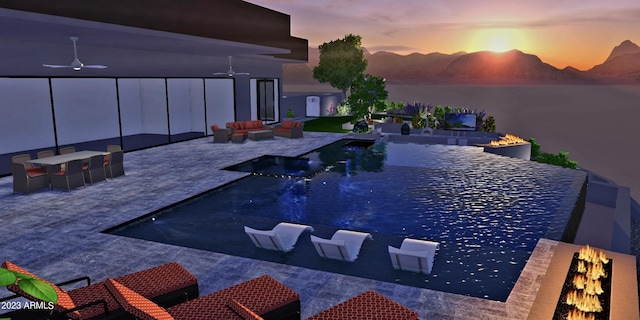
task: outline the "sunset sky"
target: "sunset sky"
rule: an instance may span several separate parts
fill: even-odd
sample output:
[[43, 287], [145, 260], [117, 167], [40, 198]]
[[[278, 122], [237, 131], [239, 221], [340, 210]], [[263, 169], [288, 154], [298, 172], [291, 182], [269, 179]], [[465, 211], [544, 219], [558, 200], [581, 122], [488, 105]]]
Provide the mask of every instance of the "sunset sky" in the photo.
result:
[[389, 51], [400, 54], [440, 52], [449, 54], [461, 51], [471, 52], [487, 50], [504, 51], [515, 49], [538, 56], [545, 62], [561, 69], [569, 65], [584, 70], [604, 62], [611, 50], [626, 39], [640, 45], [640, 0], [537, 0], [533, 1], [473, 0], [324, 0], [320, 1], [304, 0], [250, 0], [249, 2], [291, 15], [292, 36], [308, 39], [310, 46], [317, 46], [322, 43], [341, 38], [350, 33], [362, 35], [364, 45], [370, 52]]

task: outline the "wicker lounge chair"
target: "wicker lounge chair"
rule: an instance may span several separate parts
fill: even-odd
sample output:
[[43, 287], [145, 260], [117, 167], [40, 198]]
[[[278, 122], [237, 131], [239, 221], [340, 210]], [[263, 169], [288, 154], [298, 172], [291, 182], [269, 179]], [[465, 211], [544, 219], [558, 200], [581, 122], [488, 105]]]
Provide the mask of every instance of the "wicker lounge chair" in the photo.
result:
[[421, 272], [426, 274], [430, 274], [432, 270], [435, 253], [439, 248], [439, 243], [430, 241], [412, 239], [406, 238], [403, 241], [399, 249], [392, 246], [387, 246], [393, 267], [397, 269], [415, 272]]
[[33, 170], [29, 171], [24, 163], [11, 163], [11, 170], [13, 178], [13, 191], [14, 193], [18, 192], [27, 194], [31, 192], [47, 188], [49, 188], [49, 175], [45, 172], [40, 172]]
[[277, 224], [272, 230], [258, 230], [245, 226], [244, 227], [244, 231], [251, 239], [255, 246], [264, 249], [288, 252], [293, 249], [299, 237], [304, 230], [314, 231], [312, 226], [282, 222]]
[[[91, 284], [89, 277], [83, 277], [64, 282], [58, 285], [51, 284], [58, 294], [58, 300], [54, 306], [54, 312], [50, 317], [57, 319], [103, 319], [107, 315], [111, 319], [120, 319], [127, 315], [109, 292], [104, 282]], [[189, 272], [176, 262], [166, 264], [119, 277], [114, 279], [120, 283], [136, 290], [139, 294], [156, 302], [166, 307], [172, 306], [189, 299], [198, 298], [198, 290], [197, 279]], [[0, 299], [1, 302], [19, 297], [23, 297], [35, 301], [41, 301], [26, 293], [16, 285], [11, 285], [7, 287], [17, 295]], [[10, 270], [42, 279], [26, 270], [6, 260], [1, 266]], [[77, 283], [85, 280], [88, 285], [68, 291], [64, 290], [59, 286]], [[37, 318], [33, 310], [21, 310], [26, 319]]]
[[345, 230], [337, 230], [330, 240], [321, 238], [311, 235], [311, 240], [317, 252], [321, 257], [345, 261], [352, 262], [356, 260], [359, 254], [362, 244], [365, 239], [373, 240], [371, 234], [367, 233]]
[[418, 314], [412, 310], [371, 290], [370, 290], [343, 302], [335, 306], [321, 312], [307, 319], [308, 320], [333, 320], [338, 319], [361, 320], [373, 320], [377, 319], [384, 320], [418, 320]]
[[222, 319], [228, 320], [239, 319], [252, 319], [240, 316], [239, 309], [246, 309], [248, 314], [253, 314], [255, 319], [300, 319], [300, 301], [297, 293], [271, 277], [266, 275], [233, 286], [196, 299], [185, 302], [165, 309], [155, 304], [116, 280], [107, 279], [106, 284], [108, 289], [127, 312], [139, 319], [170, 319], [199, 320]]
[[73, 160], [68, 162], [64, 166], [64, 171], [54, 172], [50, 174], [50, 179], [52, 188], [67, 189], [65, 190], [69, 191], [73, 188], [84, 187], [85, 183], [83, 172], [83, 160]]

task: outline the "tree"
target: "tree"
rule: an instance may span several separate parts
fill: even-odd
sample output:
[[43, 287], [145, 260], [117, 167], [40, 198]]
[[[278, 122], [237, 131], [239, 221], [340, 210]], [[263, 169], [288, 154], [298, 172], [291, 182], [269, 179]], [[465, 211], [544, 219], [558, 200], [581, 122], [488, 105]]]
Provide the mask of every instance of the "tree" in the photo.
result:
[[351, 87], [353, 82], [364, 74], [367, 67], [367, 61], [364, 57], [364, 53], [361, 47], [361, 36], [350, 34], [341, 39], [337, 39], [319, 46], [320, 53], [319, 64], [313, 70], [313, 75], [315, 79], [322, 83], [328, 83], [333, 87], [342, 91], [343, 95], [346, 97], [347, 90]]
[[353, 114], [356, 119], [361, 118], [369, 114], [373, 111], [383, 111], [386, 106], [386, 101], [388, 94], [386, 87], [385, 79], [367, 74], [359, 77], [354, 81], [351, 87], [351, 94], [347, 99], [351, 107]]

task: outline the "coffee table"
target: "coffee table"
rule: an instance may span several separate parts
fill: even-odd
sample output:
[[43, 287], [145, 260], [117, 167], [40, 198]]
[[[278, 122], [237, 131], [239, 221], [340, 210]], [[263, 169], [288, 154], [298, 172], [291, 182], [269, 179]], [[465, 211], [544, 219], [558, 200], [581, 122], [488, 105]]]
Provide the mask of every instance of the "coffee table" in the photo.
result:
[[253, 140], [258, 140], [269, 139], [274, 138], [274, 134], [273, 130], [258, 130], [254, 131], [249, 131], [248, 134], [248, 139]]
[[246, 140], [247, 136], [247, 134], [245, 133], [234, 133], [231, 137], [231, 138], [232, 143], [242, 143]]

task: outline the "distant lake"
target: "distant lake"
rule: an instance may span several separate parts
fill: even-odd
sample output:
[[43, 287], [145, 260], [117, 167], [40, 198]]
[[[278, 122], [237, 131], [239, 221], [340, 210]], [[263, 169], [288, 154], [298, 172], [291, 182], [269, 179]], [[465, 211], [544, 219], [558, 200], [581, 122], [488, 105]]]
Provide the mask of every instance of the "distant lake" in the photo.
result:
[[[631, 187], [631, 193], [636, 200], [640, 200], [640, 85], [521, 85], [517, 86], [497, 85], [440, 85], [418, 84], [388, 84], [389, 101], [420, 102], [483, 110], [495, 117], [498, 131], [517, 135], [525, 139], [533, 137], [541, 144], [543, 151], [555, 153], [568, 150], [570, 159], [578, 161], [579, 166], [613, 180], [620, 185]], [[300, 92], [337, 91], [328, 86], [308, 85], [285, 85], [285, 92], [296, 91]]]

